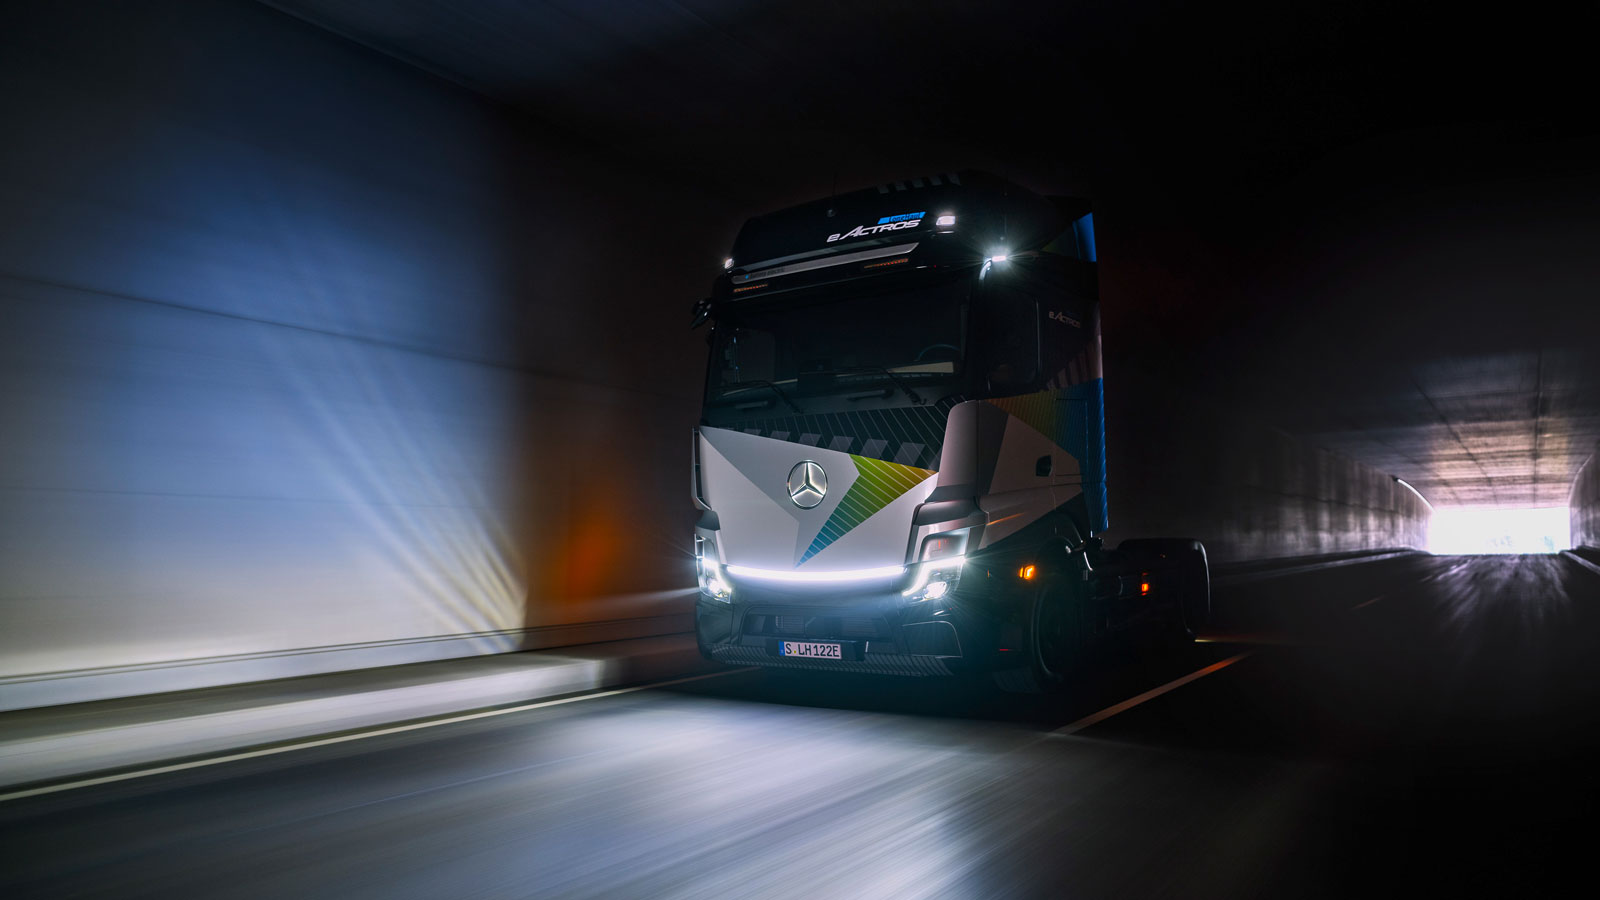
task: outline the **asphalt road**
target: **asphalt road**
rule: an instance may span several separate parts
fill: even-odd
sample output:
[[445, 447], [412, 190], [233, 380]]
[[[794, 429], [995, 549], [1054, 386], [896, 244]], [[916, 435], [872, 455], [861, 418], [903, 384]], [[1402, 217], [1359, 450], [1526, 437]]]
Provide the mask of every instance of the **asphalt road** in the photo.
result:
[[[1219, 590], [1211, 641], [1174, 653], [1111, 653], [1066, 695], [1038, 700], [991, 694], [954, 683], [745, 673], [0, 804], [0, 897], [908, 897], [1593, 896], [1584, 882], [1600, 831], [1600, 577], [1560, 557], [1434, 557], [1377, 562]], [[1066, 735], [1083, 718], [1243, 652], [1245, 658]]]

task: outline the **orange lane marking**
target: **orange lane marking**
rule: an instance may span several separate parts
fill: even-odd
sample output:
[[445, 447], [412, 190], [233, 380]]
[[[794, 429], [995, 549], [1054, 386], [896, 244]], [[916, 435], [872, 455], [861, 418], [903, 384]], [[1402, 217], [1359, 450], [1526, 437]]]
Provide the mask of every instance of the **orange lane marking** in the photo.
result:
[[1384, 599], [1384, 595], [1378, 595], [1351, 608], [1352, 610], [1360, 609]]
[[1070, 724], [1054, 730], [1051, 734], [1065, 736], [1074, 734], [1118, 714], [1205, 676], [1221, 670], [1249, 656], [1252, 651], [1247, 651], [1208, 666], [1189, 674], [1097, 712]]

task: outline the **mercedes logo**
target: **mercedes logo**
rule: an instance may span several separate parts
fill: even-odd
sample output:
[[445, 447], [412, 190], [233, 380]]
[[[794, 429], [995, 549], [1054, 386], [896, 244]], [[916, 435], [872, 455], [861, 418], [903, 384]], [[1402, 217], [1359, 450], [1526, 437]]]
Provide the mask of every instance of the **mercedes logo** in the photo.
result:
[[795, 465], [790, 471], [787, 484], [790, 498], [795, 505], [803, 509], [811, 509], [820, 504], [827, 493], [827, 476], [821, 465], [814, 461], [806, 460]]

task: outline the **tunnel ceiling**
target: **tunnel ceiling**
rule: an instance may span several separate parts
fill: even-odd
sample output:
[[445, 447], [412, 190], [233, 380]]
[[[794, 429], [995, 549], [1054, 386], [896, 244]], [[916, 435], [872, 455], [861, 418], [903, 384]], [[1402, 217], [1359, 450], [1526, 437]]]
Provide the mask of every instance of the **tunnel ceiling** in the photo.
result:
[[1376, 371], [1389, 378], [1379, 384], [1344, 383], [1336, 379], [1305, 389], [1297, 399], [1285, 399], [1274, 407], [1279, 426], [1407, 480], [1436, 506], [1565, 507], [1573, 478], [1600, 440], [1600, 388], [1592, 354], [1565, 349], [1501, 352], [1382, 367]]
[[998, 170], [1042, 190], [1089, 194], [1099, 210], [1110, 375], [1118, 365], [1157, 368], [1172, 382], [1237, 398], [1270, 423], [1412, 482], [1437, 506], [1564, 505], [1574, 475], [1600, 439], [1600, 379], [1595, 288], [1600, 282], [1600, 151], [1594, 118], [1562, 88], [1589, 83], [1583, 40], [1596, 23], [1523, 17], [1470, 18], [1351, 2], [1193, 7], [1185, 4], [880, 2], [876, 4], [742, 0], [278, 0], [271, 5], [529, 114], [561, 138], [701, 190], [736, 209], [756, 213], [833, 189], [968, 165]]

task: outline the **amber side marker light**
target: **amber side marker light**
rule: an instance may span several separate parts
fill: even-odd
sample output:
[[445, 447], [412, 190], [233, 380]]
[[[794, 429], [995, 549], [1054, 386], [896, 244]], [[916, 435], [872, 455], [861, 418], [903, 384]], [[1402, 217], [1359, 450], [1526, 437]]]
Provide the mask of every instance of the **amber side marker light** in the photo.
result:
[[1037, 570], [1035, 565], [1030, 564], [1022, 567], [1018, 572], [1018, 576], [1024, 580], [1031, 580], [1035, 578]]

